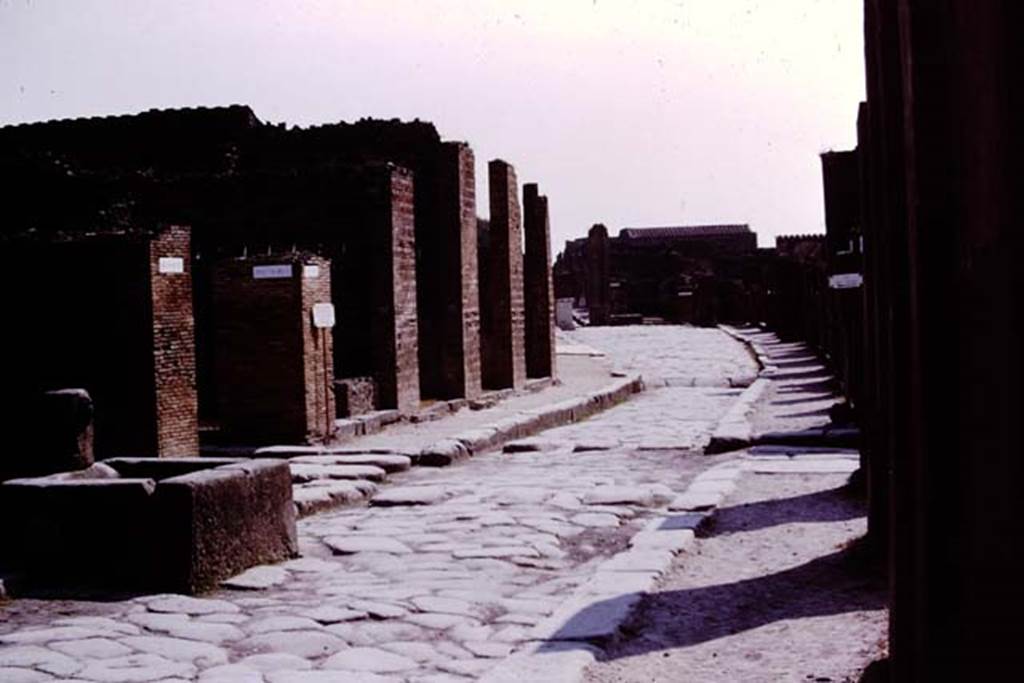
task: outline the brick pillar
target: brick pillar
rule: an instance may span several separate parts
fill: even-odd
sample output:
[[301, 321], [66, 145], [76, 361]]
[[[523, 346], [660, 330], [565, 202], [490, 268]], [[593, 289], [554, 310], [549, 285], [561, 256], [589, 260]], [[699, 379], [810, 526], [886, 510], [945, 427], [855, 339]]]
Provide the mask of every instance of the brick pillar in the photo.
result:
[[450, 142], [443, 144], [438, 175], [439, 232], [436, 238], [439, 242], [439, 267], [435, 278], [421, 280], [421, 286], [439, 290], [437, 317], [440, 324], [435, 328], [438, 356], [438, 383], [433, 392], [438, 398], [477, 398], [481, 392], [480, 323], [477, 252], [477, 230], [474, 153], [465, 143]]
[[334, 370], [338, 378], [371, 377], [375, 382], [378, 408], [411, 413], [419, 409], [420, 399], [413, 177], [410, 171], [391, 165], [366, 167], [354, 191], [360, 195], [360, 200], [340, 226], [345, 229], [337, 235], [338, 244], [332, 250], [332, 298], [337, 310], [338, 322], [334, 332]]
[[523, 264], [521, 216], [516, 175], [512, 166], [500, 159], [489, 162], [490, 213], [487, 277], [489, 290], [481, 296], [481, 301], [486, 303], [486, 309], [482, 311], [483, 323], [481, 346], [481, 357], [484, 388], [494, 389], [522, 387], [526, 378], [525, 355], [525, 330], [523, 292]]
[[555, 376], [554, 306], [554, 296], [552, 280], [550, 239], [550, 226], [547, 196], [540, 196], [537, 184], [525, 184], [524, 189], [524, 225], [525, 247], [524, 274], [525, 306], [525, 344], [527, 376], [531, 378]]
[[148, 245], [149, 269], [149, 286], [152, 304], [152, 343], [155, 402], [155, 454], [161, 457], [197, 456], [199, 452], [196, 378], [195, 329], [193, 316], [190, 253], [190, 231], [187, 227], [172, 226], [162, 230]]
[[597, 224], [590, 229], [586, 246], [587, 266], [586, 296], [590, 322], [591, 325], [607, 325], [609, 321], [610, 309], [609, 239], [607, 229], [604, 225]]
[[331, 331], [313, 327], [312, 314], [314, 304], [330, 302], [330, 264], [326, 259], [288, 254], [223, 260], [213, 267], [213, 300], [216, 390], [222, 429], [228, 438], [254, 443], [278, 440], [292, 442], [327, 440], [333, 431], [334, 412]]

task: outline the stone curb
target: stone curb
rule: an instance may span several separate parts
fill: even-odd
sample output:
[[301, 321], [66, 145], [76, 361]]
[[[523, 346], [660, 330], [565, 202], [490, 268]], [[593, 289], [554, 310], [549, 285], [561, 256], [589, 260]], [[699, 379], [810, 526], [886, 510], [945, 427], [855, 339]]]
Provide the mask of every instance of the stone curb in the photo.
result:
[[547, 618], [536, 625], [530, 632], [531, 643], [508, 657], [480, 679], [481, 683], [573, 683], [583, 680], [586, 668], [603, 654], [601, 647], [613, 642], [642, 599], [671, 567], [675, 556], [692, 548], [700, 531], [711, 522], [718, 506], [735, 489], [737, 480], [748, 467], [744, 461], [737, 460], [712, 467], [696, 477], [687, 489], [670, 504], [667, 512], [653, 517], [644, 528], [630, 539], [629, 549], [604, 561], [586, 583], [582, 584]]
[[704, 449], [705, 454], [714, 454], [737, 450], [747, 447], [751, 444], [753, 427], [748, 420], [754, 409], [754, 405], [762, 396], [769, 385], [769, 381], [765, 377], [760, 377], [745, 389], [715, 427], [708, 444]]
[[749, 419], [755, 405], [769, 385], [768, 379], [778, 370], [770, 364], [766, 351], [762, 346], [748, 339], [733, 328], [719, 324], [718, 329], [744, 345], [751, 351], [761, 368], [758, 379], [745, 388], [737, 400], [717, 424], [705, 449], [705, 454], [717, 454], [742, 449], [750, 446], [753, 439], [753, 429]]
[[468, 430], [429, 445], [420, 452], [418, 465], [424, 466], [447, 466], [458, 460], [501, 447], [505, 443], [533, 435], [549, 429], [580, 421], [620, 403], [644, 389], [644, 383], [641, 375], [632, 375], [611, 383], [603, 388], [578, 398], [569, 399], [541, 408], [524, 411], [501, 419], [489, 425]]

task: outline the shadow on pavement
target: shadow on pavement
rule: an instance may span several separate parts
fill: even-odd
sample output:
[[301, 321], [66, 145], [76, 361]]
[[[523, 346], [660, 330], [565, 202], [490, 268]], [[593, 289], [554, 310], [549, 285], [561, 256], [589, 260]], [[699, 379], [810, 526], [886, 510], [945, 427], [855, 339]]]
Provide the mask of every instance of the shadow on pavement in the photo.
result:
[[865, 516], [863, 501], [854, 498], [845, 486], [839, 488], [780, 499], [774, 499], [742, 504], [719, 509], [713, 535], [722, 536], [748, 532], [788, 523], [804, 523], [844, 521]]

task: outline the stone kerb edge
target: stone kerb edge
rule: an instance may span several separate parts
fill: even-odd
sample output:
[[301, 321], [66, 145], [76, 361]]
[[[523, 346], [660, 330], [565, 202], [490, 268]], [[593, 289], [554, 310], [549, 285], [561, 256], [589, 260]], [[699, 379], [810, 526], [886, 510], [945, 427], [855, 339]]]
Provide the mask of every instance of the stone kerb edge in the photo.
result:
[[744, 470], [742, 462], [732, 461], [715, 466], [699, 475], [669, 507], [669, 513], [654, 516], [644, 528], [630, 539], [629, 549], [615, 555], [601, 563], [589, 580], [580, 586], [547, 618], [536, 625], [530, 633], [531, 642], [522, 649], [512, 654], [479, 680], [483, 683], [508, 683], [528, 681], [532, 683], [575, 683], [583, 680], [586, 668], [602, 655], [601, 647], [613, 642], [642, 599], [671, 567], [676, 555], [691, 549], [696, 541], [698, 531], [711, 523], [719, 505], [733, 491]]

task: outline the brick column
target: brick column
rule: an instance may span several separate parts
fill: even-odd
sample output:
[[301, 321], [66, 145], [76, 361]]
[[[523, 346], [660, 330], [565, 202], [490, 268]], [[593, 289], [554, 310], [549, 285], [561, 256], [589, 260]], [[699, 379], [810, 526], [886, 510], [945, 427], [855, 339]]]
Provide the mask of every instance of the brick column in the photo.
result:
[[330, 302], [330, 262], [313, 256], [287, 255], [221, 260], [213, 270], [213, 300], [216, 390], [222, 429], [227, 437], [251, 443], [279, 440], [289, 442], [317, 441], [329, 438], [333, 430], [334, 411], [331, 331], [312, 326], [313, 304]]
[[371, 376], [376, 385], [377, 407], [409, 413], [418, 410], [420, 400], [415, 239], [413, 197], [413, 177], [410, 171], [391, 165], [366, 167], [353, 189], [360, 198], [339, 221], [342, 231], [327, 236], [338, 243], [332, 249], [332, 298], [337, 309], [338, 321], [334, 336], [335, 375], [342, 378]]
[[524, 225], [525, 247], [524, 274], [525, 306], [525, 337], [526, 371], [529, 378], [555, 376], [554, 299], [552, 280], [550, 238], [550, 226], [547, 197], [539, 195], [537, 184], [525, 184], [524, 189]]
[[150, 288], [152, 307], [152, 328], [153, 380], [155, 411], [155, 454], [161, 457], [176, 456], [197, 456], [199, 452], [196, 377], [195, 332], [193, 315], [190, 252], [190, 231], [187, 227], [171, 226], [161, 231], [148, 245]]
[[586, 249], [587, 267], [586, 296], [590, 322], [591, 325], [607, 325], [609, 321], [610, 307], [609, 241], [607, 229], [604, 225], [598, 224], [592, 227], [588, 233]]
[[523, 287], [523, 262], [521, 216], [516, 175], [512, 166], [500, 159], [489, 162], [490, 212], [487, 276], [489, 290], [481, 295], [481, 302], [486, 304], [483, 316], [481, 355], [484, 388], [494, 389], [522, 387], [526, 380]]
[[439, 290], [436, 315], [439, 324], [435, 327], [438, 369], [437, 384], [432, 393], [439, 398], [477, 398], [481, 392], [480, 341], [480, 317], [478, 284], [475, 164], [473, 150], [464, 143], [450, 142], [442, 145], [438, 177], [439, 231], [437, 237], [440, 251], [436, 276], [431, 279], [421, 278], [422, 286]]

